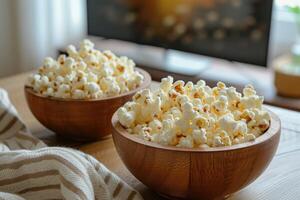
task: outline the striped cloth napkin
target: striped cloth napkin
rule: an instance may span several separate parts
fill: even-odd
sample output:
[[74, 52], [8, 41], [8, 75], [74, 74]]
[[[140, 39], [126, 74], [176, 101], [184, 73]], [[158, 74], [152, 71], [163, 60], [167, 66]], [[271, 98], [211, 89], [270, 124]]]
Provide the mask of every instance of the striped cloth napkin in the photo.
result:
[[10, 102], [7, 94], [4, 90], [0, 88], [0, 199], [15, 200], [22, 200], [26, 199], [35, 200], [51, 199], [82, 200], [90, 200], [94, 199], [101, 200], [108, 200], [112, 199], [119, 200], [139, 200], [143, 198], [139, 194], [113, 173], [91, 156], [70, 148], [52, 147], [48, 147], [40, 140], [31, 135], [19, 117], [15, 108]]

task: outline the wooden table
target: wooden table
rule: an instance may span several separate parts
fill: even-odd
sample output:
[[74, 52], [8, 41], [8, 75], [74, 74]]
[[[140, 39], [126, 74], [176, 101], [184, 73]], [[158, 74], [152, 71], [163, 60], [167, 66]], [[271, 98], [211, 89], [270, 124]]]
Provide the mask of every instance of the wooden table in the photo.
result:
[[[267, 106], [273, 111], [278, 114], [282, 122], [282, 132], [280, 145], [276, 155], [267, 170], [253, 183], [247, 187], [228, 198], [234, 200], [248, 200], [257, 199], [271, 200], [282, 199], [286, 200], [293, 199], [300, 199], [300, 113], [275, 107]], [[113, 142], [111, 137], [102, 140], [97, 142], [82, 144], [69, 141], [56, 137], [55, 134], [48, 130], [39, 123], [30, 112], [25, 100], [23, 88], [28, 73], [26, 73], [6, 78], [0, 80], [0, 87], [7, 90], [11, 100], [20, 114], [22, 118], [32, 132], [38, 137], [42, 139], [49, 145], [69, 146], [75, 148], [92, 155], [141, 193], [145, 199], [163, 199], [145, 187], [142, 183], [135, 179], [125, 167], [119, 157], [114, 147]], [[153, 82], [153, 87], [158, 84]]]

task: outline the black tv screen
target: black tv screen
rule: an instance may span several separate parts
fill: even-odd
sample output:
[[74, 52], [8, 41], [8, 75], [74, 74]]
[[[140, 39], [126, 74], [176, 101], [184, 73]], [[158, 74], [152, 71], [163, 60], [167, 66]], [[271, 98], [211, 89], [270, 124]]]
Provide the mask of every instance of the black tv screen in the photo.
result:
[[259, 65], [266, 67], [272, 7], [272, 0], [146, 0], [87, 0], [88, 26], [88, 34], [111, 39], [117, 39], [135, 42], [135, 43], [162, 47], [169, 49], [173, 49], [226, 59], [231, 61], [235, 61]]

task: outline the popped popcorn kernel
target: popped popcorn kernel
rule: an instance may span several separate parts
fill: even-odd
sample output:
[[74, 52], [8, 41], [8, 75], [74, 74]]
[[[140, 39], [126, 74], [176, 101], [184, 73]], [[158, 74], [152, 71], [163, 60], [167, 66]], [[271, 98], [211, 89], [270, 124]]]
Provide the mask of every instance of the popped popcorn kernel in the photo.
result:
[[268, 113], [262, 109], [263, 97], [258, 96], [253, 86], [247, 85], [244, 89], [242, 94], [238, 92], [232, 87], [227, 87], [223, 82], [218, 82], [217, 86], [212, 88], [207, 86], [205, 82], [201, 80], [194, 84], [192, 82], [174, 81], [173, 77], [169, 76], [162, 79], [159, 88], [153, 92], [147, 89], [138, 92], [133, 96], [132, 101], [128, 102], [118, 110], [119, 121], [130, 133], [135, 134], [143, 139], [165, 145], [175, 146], [185, 148], [203, 148], [229, 146], [252, 141], [264, 133], [270, 127], [270, 117]]
[[84, 99], [95, 99], [114, 96], [130, 91], [137, 88], [142, 84], [144, 77], [139, 72], [135, 70], [135, 63], [130, 59], [124, 56], [118, 57], [110, 51], [100, 51], [94, 48], [94, 44], [88, 40], [82, 40], [78, 51], [74, 45], [69, 45], [66, 50], [69, 56], [61, 55], [55, 61], [53, 58], [47, 57], [44, 59], [43, 64], [33, 75], [29, 76], [27, 83], [28, 86], [32, 87], [35, 92], [44, 96], [61, 98]]

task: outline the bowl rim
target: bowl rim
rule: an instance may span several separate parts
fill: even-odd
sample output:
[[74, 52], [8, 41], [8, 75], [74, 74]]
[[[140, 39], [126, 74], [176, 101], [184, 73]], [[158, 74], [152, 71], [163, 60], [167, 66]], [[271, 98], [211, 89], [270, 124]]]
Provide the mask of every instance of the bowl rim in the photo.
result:
[[278, 116], [273, 112], [263, 106], [263, 109], [269, 113], [271, 118], [270, 122], [271, 120], [270, 126], [266, 132], [258, 137], [253, 141], [245, 142], [240, 144], [236, 144], [231, 146], [219, 147], [204, 147], [194, 148], [180, 147], [163, 145], [158, 143], [153, 142], [144, 140], [143, 139], [136, 136], [127, 132], [125, 128], [119, 123], [117, 115], [117, 111], [113, 114], [112, 119], [112, 124], [113, 130], [112, 135], [118, 134], [127, 139], [132, 141], [132, 142], [152, 148], [163, 150], [180, 152], [203, 153], [216, 152], [220, 152], [237, 150], [252, 147], [258, 145], [263, 144], [276, 135], [281, 133], [280, 132], [281, 126], [281, 122]]
[[32, 87], [25, 84], [24, 87], [25, 92], [27, 92], [37, 97], [49, 100], [67, 102], [93, 102], [100, 101], [109, 100], [122, 97], [133, 94], [139, 91], [139, 90], [147, 88], [151, 83], [152, 80], [150, 74], [146, 71], [140, 68], [136, 67], [135, 66], [135, 70], [139, 72], [143, 75], [144, 79], [141, 85], [138, 87], [134, 89], [124, 93], [121, 93], [120, 95], [108, 97], [95, 99], [77, 99], [67, 98], [63, 98], [48, 96], [44, 96], [35, 92]]

